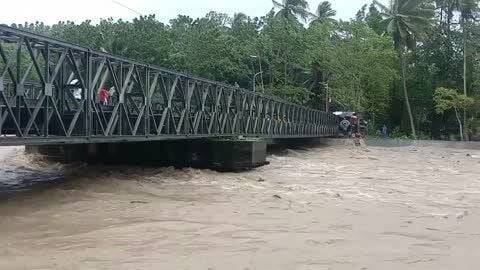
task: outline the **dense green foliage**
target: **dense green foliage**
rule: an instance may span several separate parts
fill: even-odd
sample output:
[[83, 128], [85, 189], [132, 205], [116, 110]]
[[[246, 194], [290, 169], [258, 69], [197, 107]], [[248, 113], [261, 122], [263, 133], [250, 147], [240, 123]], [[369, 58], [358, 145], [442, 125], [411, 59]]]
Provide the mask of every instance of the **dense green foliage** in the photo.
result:
[[460, 136], [462, 140], [464, 139], [463, 128], [463, 124], [460, 115], [460, 111], [469, 109], [474, 103], [473, 98], [468, 97], [464, 94], [460, 94], [457, 90], [443, 87], [440, 87], [435, 90], [434, 96], [435, 108], [437, 113], [445, 113], [446, 111], [453, 110], [457, 119], [459, 126], [459, 130]]
[[385, 18], [383, 22], [386, 27], [385, 31], [392, 36], [395, 48], [396, 48], [399, 56], [400, 62], [401, 75], [403, 92], [411, 129], [413, 137], [416, 137], [416, 130], [410, 103], [406, 82], [406, 73], [407, 63], [405, 57], [406, 52], [415, 48], [417, 43], [425, 34], [430, 24], [430, 20], [433, 15], [433, 9], [422, 0], [395, 0], [391, 2], [390, 7], [387, 7], [376, 1], [375, 4], [379, 6]]
[[[468, 96], [473, 97], [480, 95], [480, 63], [478, 55], [480, 51], [480, 25], [477, 21], [478, 0], [396, 0], [392, 1], [393, 6], [384, 6], [374, 3], [364, 6], [351, 21], [338, 21], [333, 18], [335, 13], [328, 2], [323, 2], [311, 13], [306, 0], [285, 0], [272, 2], [273, 10], [261, 18], [252, 18], [240, 12], [233, 17], [212, 11], [204, 17], [196, 19], [181, 15], [171, 20], [169, 24], [163, 24], [153, 16], [142, 16], [132, 21], [105, 19], [96, 24], [89, 21], [78, 24], [64, 21], [48, 27], [42, 23], [15, 25], [76, 43], [150, 63], [251, 89], [253, 73], [264, 72], [256, 78], [257, 90], [274, 94], [297, 103], [305, 104], [323, 110], [330, 99], [329, 110], [351, 110], [363, 112], [374, 128], [378, 128], [385, 123], [399, 134], [410, 134], [412, 127], [416, 127], [420, 137], [448, 138], [452, 134], [458, 134], [457, 119], [451, 110], [441, 114], [436, 114], [434, 96], [435, 90], [440, 87], [465, 89]], [[475, 137], [480, 110], [477, 103], [467, 111], [466, 123], [471, 136]], [[411, 104], [411, 121], [406, 107]]]

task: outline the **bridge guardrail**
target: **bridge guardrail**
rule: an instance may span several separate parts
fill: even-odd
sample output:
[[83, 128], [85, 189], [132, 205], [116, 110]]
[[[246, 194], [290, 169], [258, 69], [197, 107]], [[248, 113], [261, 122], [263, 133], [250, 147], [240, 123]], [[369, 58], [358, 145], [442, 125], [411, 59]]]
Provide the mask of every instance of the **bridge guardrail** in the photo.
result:
[[[160, 140], [165, 139], [200, 138], [243, 135], [269, 138], [310, 137], [334, 136], [337, 132], [337, 118], [331, 114], [287, 102], [279, 98], [147, 64], [72, 44], [44, 36], [0, 25], [0, 144], [29, 144], [58, 142], [71, 143]], [[101, 88], [112, 89], [108, 106], [100, 105], [97, 94]]]

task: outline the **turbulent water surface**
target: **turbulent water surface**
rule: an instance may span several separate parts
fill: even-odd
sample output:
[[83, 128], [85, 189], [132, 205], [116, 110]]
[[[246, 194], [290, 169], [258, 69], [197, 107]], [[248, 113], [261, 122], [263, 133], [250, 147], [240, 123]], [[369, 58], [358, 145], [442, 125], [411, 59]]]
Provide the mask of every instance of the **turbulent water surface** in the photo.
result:
[[438, 147], [355, 148], [347, 146], [289, 150], [269, 157], [270, 165], [245, 173], [219, 173], [207, 170], [162, 168], [89, 167], [81, 164], [63, 166], [42, 162], [38, 157], [26, 156], [21, 148], [0, 148], [0, 269], [251, 269], [477, 269], [480, 240], [480, 154], [478, 150], [449, 149]]

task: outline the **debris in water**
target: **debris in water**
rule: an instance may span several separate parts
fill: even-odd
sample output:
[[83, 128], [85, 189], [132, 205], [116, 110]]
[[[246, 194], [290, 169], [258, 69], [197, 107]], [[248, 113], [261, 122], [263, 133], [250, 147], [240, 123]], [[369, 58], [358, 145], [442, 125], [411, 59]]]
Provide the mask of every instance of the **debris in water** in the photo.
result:
[[277, 199], [281, 199], [282, 197], [278, 195], [273, 195], [273, 197]]
[[265, 182], [266, 180], [262, 178], [260, 178], [256, 181], [261, 182]]
[[466, 209], [465, 211], [457, 215], [457, 219], [462, 219], [470, 214], [469, 213]]
[[129, 203], [134, 204], [148, 204], [148, 202], [142, 201], [132, 201]]

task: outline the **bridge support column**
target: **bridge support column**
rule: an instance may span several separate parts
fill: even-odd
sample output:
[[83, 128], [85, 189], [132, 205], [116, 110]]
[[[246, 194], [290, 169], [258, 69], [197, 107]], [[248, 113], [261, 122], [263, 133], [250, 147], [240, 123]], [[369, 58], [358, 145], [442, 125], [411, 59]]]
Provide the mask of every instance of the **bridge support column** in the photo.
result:
[[262, 166], [269, 164], [266, 160], [267, 152], [267, 145], [266, 141], [257, 139], [243, 139], [241, 140], [211, 140], [208, 145], [209, 149], [208, 153], [209, 155], [207, 159], [209, 163], [208, 167], [222, 171], [237, 171], [246, 170]]
[[185, 167], [206, 168], [221, 171], [236, 171], [247, 170], [266, 165], [267, 144], [264, 140], [252, 139], [213, 139], [209, 140], [193, 140], [123, 143], [87, 144], [69, 145], [54, 145], [26, 146], [26, 152], [31, 153], [36, 153], [44, 155], [50, 159], [61, 163], [84, 162], [95, 164], [124, 165], [151, 166], [174, 166], [180, 168]]

